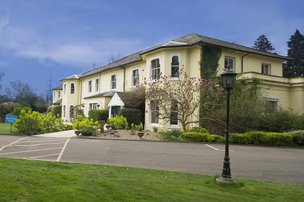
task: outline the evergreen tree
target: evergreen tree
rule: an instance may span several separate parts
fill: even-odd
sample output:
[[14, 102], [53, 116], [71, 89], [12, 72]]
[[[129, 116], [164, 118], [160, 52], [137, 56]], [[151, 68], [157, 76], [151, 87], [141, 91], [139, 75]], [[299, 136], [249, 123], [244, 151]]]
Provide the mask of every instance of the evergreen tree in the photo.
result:
[[292, 35], [287, 43], [288, 45], [288, 56], [292, 59], [288, 61], [284, 68], [284, 76], [290, 77], [297, 76], [304, 76], [304, 36], [298, 31], [300, 30], [296, 30], [296, 32]]
[[259, 36], [254, 43], [253, 48], [264, 52], [272, 53], [273, 50], [274, 52], [274, 48], [273, 48], [271, 43], [268, 39], [265, 34], [263, 34]]

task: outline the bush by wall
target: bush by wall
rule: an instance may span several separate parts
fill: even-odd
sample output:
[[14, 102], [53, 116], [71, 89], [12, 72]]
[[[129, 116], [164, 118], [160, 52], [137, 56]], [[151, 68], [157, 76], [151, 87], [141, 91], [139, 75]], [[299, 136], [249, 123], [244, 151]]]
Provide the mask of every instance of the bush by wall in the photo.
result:
[[124, 108], [120, 110], [120, 115], [124, 116], [126, 118], [128, 123], [130, 124], [134, 123], [136, 125], [140, 124], [141, 121], [142, 123], [141, 117], [142, 119], [142, 115], [141, 110], [137, 109], [129, 108]]
[[76, 120], [73, 123], [73, 129], [78, 130], [80, 131], [82, 135], [86, 136], [93, 135], [97, 132], [98, 128], [100, 128], [98, 121], [95, 121], [91, 118], [86, 118], [81, 115], [78, 115]]
[[185, 132], [181, 135], [180, 139], [184, 141], [197, 142], [207, 142], [207, 139], [209, 135], [208, 133], [192, 132]]
[[42, 133], [56, 132], [59, 131], [71, 129], [72, 128], [68, 125], [64, 125], [62, 122], [61, 118], [57, 117], [55, 117], [52, 113], [42, 114], [38, 112], [29, 110], [27, 111], [22, 109], [17, 120], [14, 125], [17, 129], [19, 134], [32, 135]]
[[109, 110], [105, 109], [106, 110], [90, 110], [89, 113], [89, 118], [91, 118], [96, 121], [105, 120], [109, 119], [108, 118]]
[[112, 125], [112, 127], [114, 127], [116, 129], [126, 129], [128, 128], [128, 124], [127, 120], [124, 116], [120, 115], [121, 116], [117, 116], [112, 118], [108, 118], [107, 123]]
[[53, 113], [53, 115], [57, 117], [61, 117], [62, 111], [62, 106], [60, 105], [52, 105], [54, 106], [49, 106], [47, 112], [49, 112]]
[[178, 130], [169, 130], [167, 131], [162, 131], [159, 133], [161, 138], [163, 139], [174, 140], [179, 140], [180, 136], [182, 135], [182, 131]]
[[299, 130], [297, 131], [292, 131], [288, 133], [292, 136], [292, 142], [296, 145], [304, 146], [304, 130]]

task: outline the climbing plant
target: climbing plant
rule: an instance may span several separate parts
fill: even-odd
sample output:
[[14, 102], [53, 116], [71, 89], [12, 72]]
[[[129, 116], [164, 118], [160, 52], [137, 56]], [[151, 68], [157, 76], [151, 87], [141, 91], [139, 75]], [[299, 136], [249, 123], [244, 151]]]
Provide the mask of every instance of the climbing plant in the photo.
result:
[[217, 100], [222, 100], [222, 94], [217, 92], [221, 91], [220, 90], [220, 89], [217, 84], [218, 84], [216, 76], [219, 65], [219, 60], [221, 56], [221, 49], [217, 47], [210, 46], [204, 45], [206, 46], [202, 46], [201, 51], [200, 70], [200, 74], [201, 78], [206, 80], [205, 85], [201, 88], [200, 95], [200, 118], [199, 118], [201, 127], [203, 124], [204, 126], [203, 121], [207, 119], [205, 119], [206, 114], [211, 111], [219, 108]]

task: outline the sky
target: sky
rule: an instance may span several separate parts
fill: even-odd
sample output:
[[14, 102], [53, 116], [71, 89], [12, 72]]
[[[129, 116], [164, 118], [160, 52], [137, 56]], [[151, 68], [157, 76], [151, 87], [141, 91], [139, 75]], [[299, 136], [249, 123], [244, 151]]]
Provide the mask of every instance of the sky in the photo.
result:
[[297, 29], [304, 35], [304, 0], [298, 0], [172, 0], [27, 0], [0, 0], [0, 72], [4, 72], [2, 93], [7, 86], [9, 82], [19, 80], [30, 84], [37, 93], [42, 93], [49, 89], [50, 82], [52, 87], [60, 86], [60, 80], [70, 75], [84, 72], [109, 63], [112, 58], [119, 58], [138, 51], [191, 33], [195, 33], [251, 47], [259, 35], [265, 34], [271, 42], [277, 53], [281, 55], [287, 55], [287, 42]]

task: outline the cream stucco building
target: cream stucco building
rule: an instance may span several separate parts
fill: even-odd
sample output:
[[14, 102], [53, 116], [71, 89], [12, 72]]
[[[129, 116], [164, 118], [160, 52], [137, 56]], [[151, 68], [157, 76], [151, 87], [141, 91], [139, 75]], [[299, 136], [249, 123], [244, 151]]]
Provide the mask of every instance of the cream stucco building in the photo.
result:
[[[109, 64], [81, 74], [76, 74], [63, 79], [62, 82], [62, 89], [53, 89], [56, 96], [60, 90], [62, 96], [52, 100], [55, 102], [61, 99], [62, 105], [62, 119], [68, 121], [72, 121], [72, 115], [76, 106], [81, 107], [87, 117], [88, 112], [93, 109], [104, 109], [109, 108], [111, 116], [115, 115], [119, 109], [123, 104], [116, 92], [126, 92], [134, 90], [137, 84], [142, 83], [145, 78], [149, 81], [155, 77], [159, 77], [160, 73], [168, 76], [172, 79], [179, 79], [175, 72], [182, 68], [192, 77], [199, 77], [200, 73], [200, 61], [205, 45], [218, 47], [222, 50], [219, 65], [218, 74], [221, 74], [226, 67], [232, 69], [237, 73], [239, 78], [245, 78], [249, 79], [258, 78], [261, 80], [261, 84], [266, 100], [272, 104], [275, 108], [291, 109], [299, 113], [304, 113], [304, 78], [283, 78], [282, 63], [288, 59], [287, 57], [269, 53], [262, 52], [254, 49], [228, 42], [207, 37], [196, 34], [190, 34], [130, 55]], [[169, 128], [180, 128], [179, 123], [174, 126], [166, 121], [155, 119], [151, 106], [146, 100], [145, 117], [145, 129], [151, 129], [152, 127]]]

